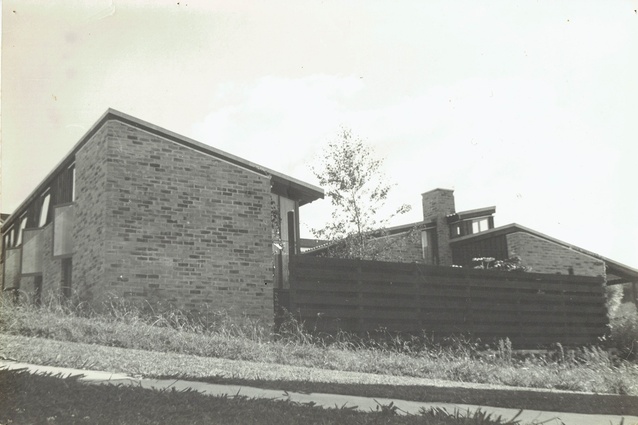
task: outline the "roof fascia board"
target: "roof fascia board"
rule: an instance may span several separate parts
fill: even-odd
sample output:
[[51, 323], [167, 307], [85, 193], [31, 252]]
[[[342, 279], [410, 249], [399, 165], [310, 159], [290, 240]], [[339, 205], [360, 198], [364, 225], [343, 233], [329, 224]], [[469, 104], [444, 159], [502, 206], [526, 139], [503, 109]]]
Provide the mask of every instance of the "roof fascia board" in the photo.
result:
[[464, 211], [451, 214], [446, 217], [448, 224], [461, 220], [471, 219], [483, 217], [487, 217], [494, 214], [496, 210], [496, 206], [492, 206], [483, 208]]

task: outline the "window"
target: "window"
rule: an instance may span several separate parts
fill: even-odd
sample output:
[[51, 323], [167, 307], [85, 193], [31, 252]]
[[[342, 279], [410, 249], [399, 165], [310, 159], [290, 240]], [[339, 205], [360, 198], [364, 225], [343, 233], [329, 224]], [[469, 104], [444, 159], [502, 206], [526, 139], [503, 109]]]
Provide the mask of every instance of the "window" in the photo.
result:
[[428, 238], [427, 231], [422, 231], [421, 233], [421, 237], [422, 249], [423, 259], [429, 264], [428, 260], [430, 259], [430, 248]]
[[425, 264], [432, 265], [438, 265], [438, 249], [436, 245], [436, 239], [435, 232], [432, 230], [421, 231], [422, 253]]
[[5, 249], [12, 248], [13, 246], [13, 227], [11, 227], [6, 233], [4, 237], [4, 247]]
[[489, 229], [489, 222], [488, 218], [480, 218], [482, 219], [477, 219], [472, 221], [472, 232], [473, 234], [481, 232]]
[[25, 214], [20, 220], [18, 230], [17, 228], [17, 233], [15, 242], [15, 246], [17, 246], [21, 245], [22, 241], [23, 232], [26, 227], [27, 222], [27, 218]]
[[71, 295], [72, 285], [72, 258], [65, 258], [61, 260], [62, 274], [62, 287], [61, 285], [62, 294], [66, 299], [70, 299]]
[[72, 177], [71, 178], [71, 186], [72, 184], [71, 191], [71, 201], [74, 202], [75, 202], [76, 192], [75, 193], [76, 185], [76, 180], [75, 165], [72, 165], [71, 168]]
[[40, 209], [40, 215], [38, 225], [38, 227], [42, 227], [49, 223], [50, 214], [49, 209], [50, 211], [50, 193], [48, 192], [43, 195], [41, 200]]

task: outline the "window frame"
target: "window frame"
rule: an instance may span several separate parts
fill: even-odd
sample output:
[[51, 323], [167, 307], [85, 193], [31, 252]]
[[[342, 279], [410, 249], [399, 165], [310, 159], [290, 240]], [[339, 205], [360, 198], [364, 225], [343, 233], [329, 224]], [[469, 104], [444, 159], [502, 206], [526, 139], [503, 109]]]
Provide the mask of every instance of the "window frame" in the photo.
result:
[[[44, 227], [52, 221], [51, 206], [51, 192], [49, 188], [40, 196], [40, 208], [38, 220], [38, 227]], [[44, 208], [46, 205], [46, 209]]]
[[22, 245], [23, 241], [23, 233], [26, 228], [27, 228], [28, 218], [26, 213], [19, 218], [17, 229], [16, 227], [17, 232], [15, 236], [15, 238], [14, 247], [18, 247]]

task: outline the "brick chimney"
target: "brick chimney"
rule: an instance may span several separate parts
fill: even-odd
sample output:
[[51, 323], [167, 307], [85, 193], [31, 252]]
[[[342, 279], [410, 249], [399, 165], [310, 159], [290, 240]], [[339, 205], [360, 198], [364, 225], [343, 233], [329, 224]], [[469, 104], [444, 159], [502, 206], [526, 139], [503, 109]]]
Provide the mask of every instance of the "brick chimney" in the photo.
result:
[[422, 194], [423, 216], [425, 222], [436, 222], [436, 235], [439, 264], [443, 266], [450, 266], [453, 264], [451, 247], [450, 246], [450, 231], [447, 223], [446, 216], [455, 213], [454, 191], [449, 189], [442, 189], [438, 188]]

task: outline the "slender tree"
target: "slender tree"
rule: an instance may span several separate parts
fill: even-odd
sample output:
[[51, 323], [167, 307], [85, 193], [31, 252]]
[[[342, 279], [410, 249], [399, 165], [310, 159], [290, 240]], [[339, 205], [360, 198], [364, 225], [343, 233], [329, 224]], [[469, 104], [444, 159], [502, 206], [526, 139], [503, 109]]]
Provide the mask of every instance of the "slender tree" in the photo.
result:
[[330, 222], [322, 229], [313, 231], [315, 236], [332, 241], [342, 241], [339, 256], [354, 258], [366, 258], [371, 233], [383, 228], [388, 219], [397, 214], [409, 211], [409, 205], [402, 205], [395, 213], [385, 219], [378, 219], [378, 212], [385, 204], [392, 185], [388, 184], [382, 170], [382, 160], [374, 157], [372, 148], [348, 129], [343, 129], [328, 144], [321, 161], [312, 170], [332, 203], [333, 209]]

